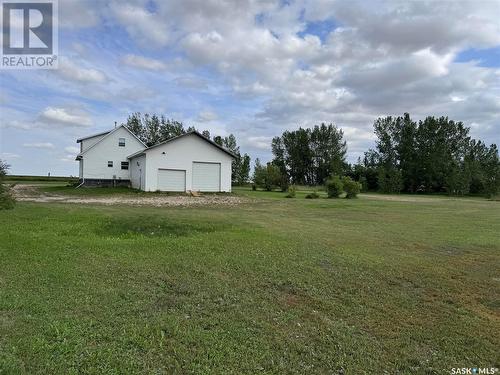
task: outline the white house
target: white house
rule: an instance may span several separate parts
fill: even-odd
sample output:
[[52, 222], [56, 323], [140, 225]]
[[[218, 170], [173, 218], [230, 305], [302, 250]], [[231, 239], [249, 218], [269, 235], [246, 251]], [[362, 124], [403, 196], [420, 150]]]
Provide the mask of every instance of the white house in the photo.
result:
[[80, 152], [75, 159], [79, 161], [79, 176], [83, 184], [89, 186], [97, 186], [128, 185], [130, 181], [129, 161], [127, 157], [132, 154], [147, 147], [137, 137], [124, 126], [120, 126], [110, 131], [78, 139], [76, 143], [80, 143]]
[[83, 138], [77, 140], [81, 145], [81, 150], [76, 159], [80, 164], [80, 178], [82, 184], [92, 186], [109, 186], [124, 185], [147, 191], [172, 191], [231, 192], [231, 168], [234, 155], [227, 150], [195, 131], [190, 132], [168, 140], [160, 144], [148, 148], [130, 131], [123, 125], [111, 131]]

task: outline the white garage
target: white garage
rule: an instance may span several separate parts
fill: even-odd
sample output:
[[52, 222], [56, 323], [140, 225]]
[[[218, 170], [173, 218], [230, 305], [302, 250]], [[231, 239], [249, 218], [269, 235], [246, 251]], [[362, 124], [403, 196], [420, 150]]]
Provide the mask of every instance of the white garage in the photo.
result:
[[181, 170], [165, 169], [158, 169], [158, 180], [157, 184], [158, 190], [162, 191], [181, 192], [186, 191], [186, 171]]
[[190, 132], [162, 143], [145, 149], [129, 156], [130, 172], [132, 176], [144, 176], [140, 178], [131, 178], [132, 187], [148, 191], [167, 191], [178, 192], [189, 191], [212, 192], [231, 192], [231, 176], [232, 162], [235, 156], [230, 152], [197, 132]]

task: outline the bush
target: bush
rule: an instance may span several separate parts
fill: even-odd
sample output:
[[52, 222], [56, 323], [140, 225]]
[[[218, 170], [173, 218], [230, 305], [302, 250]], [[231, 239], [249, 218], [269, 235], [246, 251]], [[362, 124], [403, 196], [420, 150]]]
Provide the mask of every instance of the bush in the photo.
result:
[[333, 176], [327, 180], [325, 187], [329, 198], [338, 198], [342, 193], [344, 188], [342, 180], [337, 176]]
[[315, 199], [319, 198], [319, 194], [315, 191], [313, 191], [313, 192], [306, 195], [305, 198], [308, 199]]
[[359, 193], [361, 190], [362, 185], [358, 182], [349, 177], [344, 177], [342, 183], [343, 181], [343, 186], [346, 193], [346, 198], [350, 199], [352, 198], [356, 198]]
[[289, 190], [289, 181], [287, 175], [280, 172], [281, 178], [280, 184], [280, 188], [282, 192], [285, 192]]
[[281, 186], [282, 178], [279, 168], [275, 165], [268, 162], [266, 166], [262, 166], [258, 160], [256, 160], [254, 172], [254, 182], [257, 187], [263, 188], [268, 191], [272, 191], [278, 187]]
[[296, 194], [296, 189], [295, 185], [292, 185], [288, 187], [288, 194], [284, 197], [289, 198], [295, 198]]
[[15, 201], [10, 191], [10, 186], [7, 186], [4, 181], [6, 176], [9, 165], [0, 160], [0, 209], [11, 209], [14, 207]]

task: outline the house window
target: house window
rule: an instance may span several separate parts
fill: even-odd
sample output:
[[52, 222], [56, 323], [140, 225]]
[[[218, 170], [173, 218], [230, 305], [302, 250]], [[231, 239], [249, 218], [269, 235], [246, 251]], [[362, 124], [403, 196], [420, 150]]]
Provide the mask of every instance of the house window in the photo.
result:
[[128, 170], [129, 168], [129, 162], [121, 162], [121, 169], [124, 170]]
[[117, 144], [121, 147], [125, 147], [125, 138], [119, 138], [119, 143]]
[[113, 161], [108, 161], [107, 163], [108, 167], [113, 167]]

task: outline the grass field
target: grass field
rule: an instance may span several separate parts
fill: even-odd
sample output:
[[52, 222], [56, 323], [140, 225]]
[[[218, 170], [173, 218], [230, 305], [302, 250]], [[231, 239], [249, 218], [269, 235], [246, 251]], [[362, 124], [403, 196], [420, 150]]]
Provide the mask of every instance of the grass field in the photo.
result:
[[129, 373], [336, 374], [382, 373], [449, 374], [452, 367], [500, 366], [500, 203], [483, 200], [434, 198], [410, 203], [363, 198], [355, 200], [303, 199], [301, 191], [296, 199], [284, 199], [282, 193], [263, 193], [239, 189], [236, 193], [259, 199], [236, 207], [159, 208], [148, 207], [21, 203], [12, 211], [0, 211], [0, 374], [64, 373], [121, 374]]
[[55, 184], [60, 186], [62, 184], [74, 183], [78, 181], [77, 177], [52, 176], [37, 176], [15, 175], [7, 175], [5, 178], [6, 182], [12, 184], [28, 184], [47, 185], [51, 185]]

